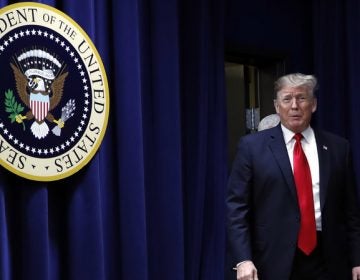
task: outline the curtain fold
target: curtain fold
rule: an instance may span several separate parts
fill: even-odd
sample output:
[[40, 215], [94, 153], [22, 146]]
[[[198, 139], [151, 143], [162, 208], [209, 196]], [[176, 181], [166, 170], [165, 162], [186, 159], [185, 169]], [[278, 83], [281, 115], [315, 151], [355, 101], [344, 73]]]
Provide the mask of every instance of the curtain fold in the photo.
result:
[[[224, 198], [224, 189], [217, 186], [226, 185], [227, 175], [225, 151], [226, 135], [226, 128], [225, 119], [223, 115], [226, 111], [225, 104], [225, 94], [223, 78], [224, 61], [222, 56], [213, 56], [220, 51], [223, 53], [223, 43], [222, 38], [214, 34], [222, 34], [223, 22], [223, 7], [218, 5], [217, 1], [184, 1], [181, 17], [181, 39], [182, 45], [181, 54], [182, 84], [181, 82], [182, 93], [181, 100], [183, 109], [182, 113], [183, 169], [184, 187], [185, 220], [185, 224], [188, 229], [185, 233], [185, 259], [190, 260], [185, 263], [186, 279], [223, 279], [224, 271], [223, 258], [214, 258], [213, 255], [224, 256], [224, 241], [220, 241], [224, 235], [223, 204]], [[214, 271], [213, 267], [221, 268]]]
[[[354, 0], [344, 1], [336, 0], [332, 0], [325, 3], [322, 1], [313, 1], [314, 25], [313, 33], [314, 39], [314, 57], [315, 73], [318, 77], [320, 86], [318, 92], [318, 110], [315, 121], [319, 126], [343, 136], [350, 140], [352, 145], [355, 169], [358, 175], [360, 168], [360, 148], [357, 144], [360, 140], [360, 135], [358, 127], [358, 109], [360, 105], [360, 100], [358, 87], [358, 82], [360, 74], [360, 57], [359, 53], [360, 43], [360, 39], [358, 35], [360, 31], [360, 6], [358, 1]], [[358, 188], [360, 196], [360, 179], [358, 179]]]
[[[89, 164], [72, 176], [59, 181], [46, 183], [25, 180], [0, 167], [0, 275], [2, 280], [27, 279], [42, 280], [73, 279], [102, 280], [215, 279], [223, 279], [224, 233], [224, 191], [227, 176], [225, 106], [225, 95], [223, 77], [223, 2], [219, 0], [193, 2], [189, 0], [152, 1], [148, 0], [122, 1], [78, 0], [38, 1], [53, 6], [68, 14], [85, 30], [97, 48], [106, 68], [110, 91], [110, 113], [107, 131], [101, 146]], [[2, 7], [11, 1], [0, 1]]]
[[7, 220], [9, 219], [5, 204], [5, 195], [3, 191], [3, 189], [1, 189], [0, 194], [0, 242], [1, 246], [0, 253], [0, 273], [1, 279], [10, 279], [10, 268], [12, 264], [10, 257], [9, 239], [8, 232], [9, 232]]

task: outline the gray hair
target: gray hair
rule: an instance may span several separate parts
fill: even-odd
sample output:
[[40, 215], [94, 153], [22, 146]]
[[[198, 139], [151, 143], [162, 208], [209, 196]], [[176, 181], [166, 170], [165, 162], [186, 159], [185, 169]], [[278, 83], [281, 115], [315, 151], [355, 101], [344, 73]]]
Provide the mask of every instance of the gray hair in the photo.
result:
[[275, 96], [277, 96], [277, 93], [283, 88], [288, 86], [292, 87], [296, 87], [303, 86], [307, 88], [312, 95], [317, 88], [317, 80], [315, 76], [311, 75], [306, 75], [299, 73], [293, 73], [281, 77], [277, 80], [276, 80], [274, 84]]

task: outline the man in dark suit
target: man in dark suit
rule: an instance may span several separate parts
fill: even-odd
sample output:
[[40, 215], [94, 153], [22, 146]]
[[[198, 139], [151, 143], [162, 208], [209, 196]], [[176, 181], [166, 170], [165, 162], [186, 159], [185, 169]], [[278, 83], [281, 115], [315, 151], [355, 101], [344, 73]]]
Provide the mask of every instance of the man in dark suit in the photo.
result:
[[312, 113], [316, 112], [317, 102], [314, 92], [317, 82], [315, 76], [296, 73], [284, 76], [275, 82], [276, 97], [274, 103], [276, 111], [280, 118], [280, 124], [275, 127], [245, 136], [239, 142], [238, 151], [229, 180], [227, 200], [228, 214], [228, 237], [238, 280], [355, 280], [360, 279], [360, 215], [348, 141], [336, 135], [312, 128], [310, 124]]

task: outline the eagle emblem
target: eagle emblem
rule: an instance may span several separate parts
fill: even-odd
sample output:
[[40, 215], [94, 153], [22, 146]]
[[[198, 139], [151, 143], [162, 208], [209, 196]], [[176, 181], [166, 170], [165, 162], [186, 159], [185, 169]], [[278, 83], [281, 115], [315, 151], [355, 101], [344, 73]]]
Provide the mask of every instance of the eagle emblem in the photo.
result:
[[25, 52], [14, 58], [15, 63], [9, 63], [13, 71], [16, 83], [16, 90], [22, 102], [29, 108], [25, 115], [19, 114], [16, 117], [16, 123], [22, 123], [26, 120], [33, 121], [30, 128], [35, 138], [40, 139], [45, 138], [49, 132], [49, 126], [46, 122], [55, 123], [60, 129], [64, 127], [65, 122], [62, 118], [56, 119], [50, 111], [57, 107], [63, 95], [64, 85], [68, 72], [65, 72], [65, 67], [55, 56], [44, 50], [38, 49], [34, 49]]

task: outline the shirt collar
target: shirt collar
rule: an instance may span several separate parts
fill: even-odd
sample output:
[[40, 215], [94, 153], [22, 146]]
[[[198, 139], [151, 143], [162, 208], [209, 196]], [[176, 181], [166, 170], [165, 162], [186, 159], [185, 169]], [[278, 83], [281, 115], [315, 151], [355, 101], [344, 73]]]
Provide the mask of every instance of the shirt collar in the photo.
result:
[[[309, 125], [305, 130], [301, 132], [305, 141], [308, 143], [310, 143], [314, 138], [314, 132], [313, 130]], [[293, 138], [295, 134], [295, 133], [290, 130], [281, 124], [281, 128], [284, 136], [285, 143], [288, 144]]]

